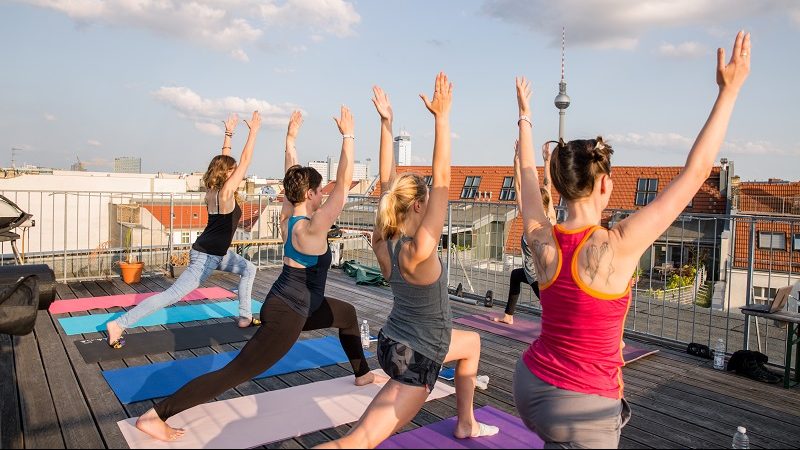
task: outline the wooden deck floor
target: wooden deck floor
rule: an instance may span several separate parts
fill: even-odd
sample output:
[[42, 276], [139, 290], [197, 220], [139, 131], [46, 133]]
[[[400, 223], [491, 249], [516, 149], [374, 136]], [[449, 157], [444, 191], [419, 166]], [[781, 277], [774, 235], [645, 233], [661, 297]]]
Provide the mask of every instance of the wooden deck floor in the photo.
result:
[[[34, 334], [16, 338], [0, 335], [0, 448], [128, 448], [115, 422], [142, 414], [153, 405], [152, 400], [121, 406], [102, 377], [100, 371], [234, 350], [244, 344], [229, 345], [153, 355], [109, 363], [85, 364], [72, 341], [102, 337], [99, 333], [67, 337], [50, 314], [41, 311]], [[667, 349], [662, 349], [658, 354], [632, 364], [624, 369], [627, 397], [633, 407], [633, 418], [623, 432], [621, 448], [729, 448], [737, 425], [747, 426], [752, 448], [796, 448], [800, 442], [800, 389], [784, 390], [711, 369], [709, 362]], [[491, 376], [490, 389], [476, 392], [476, 406], [490, 405], [516, 415], [511, 392], [513, 368], [525, 344], [483, 332], [480, 373]], [[381, 288], [357, 286], [338, 271], [331, 271], [327, 294], [354, 303], [361, 317], [369, 320], [373, 333], [377, 332], [390, 310], [391, 300], [390, 291]], [[247, 382], [223, 394], [222, 399], [254, 394], [347, 375], [351, 373], [349, 366], [345, 364]], [[58, 294], [61, 299], [164, 290], [172, 282], [166, 278], [150, 278], [133, 287], [116, 280], [75, 283], [59, 286]], [[455, 397], [450, 397], [427, 403], [407, 430], [456, 415]], [[274, 444], [268, 448], [304, 448], [335, 438], [347, 432], [350, 426], [346, 425]], [[254, 289], [254, 298], [263, 298], [277, 275], [277, 269], [259, 272]], [[236, 288], [238, 277], [217, 273], [205, 285]], [[485, 308], [453, 303], [455, 317], [487, 311]], [[332, 330], [303, 334], [302, 339], [332, 334]], [[170, 325], [165, 327], [197, 326], [207, 322]], [[129, 331], [142, 332], [164, 329], [160, 326]], [[116, 312], [96, 309], [90, 313]]]

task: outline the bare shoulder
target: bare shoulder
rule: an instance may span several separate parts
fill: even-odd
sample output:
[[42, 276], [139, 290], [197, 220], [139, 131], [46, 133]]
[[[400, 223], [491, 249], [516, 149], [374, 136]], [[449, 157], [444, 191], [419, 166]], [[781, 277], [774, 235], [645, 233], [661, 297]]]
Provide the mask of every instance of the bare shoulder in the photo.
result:
[[579, 247], [573, 261], [572, 273], [579, 279], [578, 281], [595, 293], [614, 295], [626, 292], [630, 284], [631, 278], [636, 265], [636, 259], [623, 254], [620, 250], [620, 241], [619, 234], [613, 230], [608, 230], [604, 228], [597, 228]]

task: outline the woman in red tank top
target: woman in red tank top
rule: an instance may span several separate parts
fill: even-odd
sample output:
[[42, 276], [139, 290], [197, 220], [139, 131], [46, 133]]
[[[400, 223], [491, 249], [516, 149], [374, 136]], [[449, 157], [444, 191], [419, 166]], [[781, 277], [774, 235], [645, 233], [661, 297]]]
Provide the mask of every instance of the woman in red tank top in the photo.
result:
[[551, 224], [542, 205], [535, 166], [530, 111], [530, 84], [523, 78], [516, 80], [519, 110], [519, 137], [522, 193], [521, 206], [525, 237], [532, 249], [540, 286], [542, 310], [542, 333], [521, 358], [514, 377], [515, 401], [523, 421], [550, 445], [587, 448], [617, 448], [622, 427], [630, 416], [630, 410], [624, 399], [622, 340], [626, 316], [629, 309], [631, 277], [643, 253], [665, 231], [684, 209], [708, 177], [725, 136], [738, 93], [750, 71], [750, 35], [740, 31], [736, 38], [731, 59], [726, 65], [723, 49], [718, 50], [717, 71], [718, 97], [707, 121], [690, 152], [684, 170], [650, 204], [610, 229], [598, 226], [613, 190], [610, 158], [614, 150], [600, 138], [558, 143], [551, 160], [552, 183], [567, 203], [568, 220], [556, 226]]

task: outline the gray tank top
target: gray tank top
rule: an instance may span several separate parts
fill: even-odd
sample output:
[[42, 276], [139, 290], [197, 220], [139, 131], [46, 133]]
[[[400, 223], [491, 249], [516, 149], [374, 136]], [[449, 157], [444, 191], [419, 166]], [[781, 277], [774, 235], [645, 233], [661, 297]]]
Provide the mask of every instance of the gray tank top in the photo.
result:
[[521, 247], [523, 255], [524, 272], [529, 285], [537, 281], [536, 271], [533, 258], [532, 252], [526, 241], [525, 237], [523, 235], [521, 242]]
[[389, 282], [394, 296], [393, 308], [382, 331], [386, 337], [408, 346], [415, 351], [436, 362], [442, 364], [449, 349], [452, 329], [452, 318], [444, 266], [441, 275], [437, 281], [427, 286], [418, 286], [408, 283], [402, 275], [398, 259], [402, 244], [412, 239], [403, 236], [392, 248], [392, 241], [386, 241], [391, 258], [392, 270]]

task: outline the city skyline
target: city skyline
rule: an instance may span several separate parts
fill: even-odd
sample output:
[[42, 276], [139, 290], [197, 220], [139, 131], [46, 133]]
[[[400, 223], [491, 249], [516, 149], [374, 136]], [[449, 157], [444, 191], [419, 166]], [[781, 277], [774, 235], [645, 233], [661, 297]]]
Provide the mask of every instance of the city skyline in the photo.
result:
[[[149, 5], [130, 12], [123, 3], [92, 9], [93, 1], [24, 0], [0, 5], [0, 35], [9, 43], [0, 54], [15, 66], [0, 75], [0, 92], [7, 106], [0, 114], [0, 166], [10, 164], [11, 148], [21, 148], [16, 162], [66, 169], [79, 158], [87, 169], [112, 171], [114, 154], [141, 157], [144, 172], [201, 172], [222, 142], [221, 122], [230, 110], [243, 114], [258, 107], [266, 119], [250, 172], [261, 177], [281, 175], [283, 135], [290, 110], [298, 107], [307, 115], [297, 143], [300, 160], [311, 161], [338, 154], [340, 139], [330, 118], [342, 102], [352, 107], [356, 120], [356, 159], [377, 161], [379, 122], [369, 99], [371, 85], [380, 84], [391, 96], [395, 112], [395, 135], [405, 128], [414, 138], [413, 165], [430, 162], [434, 126], [416, 94], [430, 91], [434, 74], [444, 69], [455, 83], [453, 122], [453, 165], [511, 165], [516, 114], [512, 77], [523, 74], [533, 81], [535, 137], [537, 144], [557, 136], [559, 114], [553, 103], [561, 76], [561, 30], [565, 25], [567, 48], [566, 77], [572, 102], [567, 115], [567, 138], [584, 138], [602, 134], [615, 148], [614, 165], [681, 165], [711, 106], [716, 90], [713, 77], [715, 47], [729, 48], [736, 30], [744, 28], [753, 33], [753, 74], [741, 94], [721, 156], [732, 160], [743, 180], [797, 179], [800, 139], [793, 135], [800, 93], [793, 80], [800, 63], [789, 56], [800, 52], [800, 4], [771, 0], [755, 5], [746, 1], [658, 2], [518, 2], [507, 0], [427, 3], [411, 2], [391, 6], [337, 0], [321, 3], [308, 0], [222, 2], [209, 0], [193, 2], [200, 10], [191, 14], [181, 2], [164, 1], [159, 15]], [[241, 122], [234, 138], [234, 157], [239, 155], [248, 129]]]

